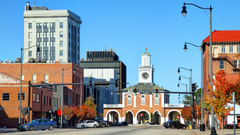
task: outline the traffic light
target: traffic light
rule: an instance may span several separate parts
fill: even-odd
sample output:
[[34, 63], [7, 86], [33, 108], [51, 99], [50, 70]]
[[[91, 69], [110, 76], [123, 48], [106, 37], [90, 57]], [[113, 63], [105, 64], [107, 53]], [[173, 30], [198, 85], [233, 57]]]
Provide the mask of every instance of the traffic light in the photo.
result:
[[156, 95], [158, 95], [158, 89], [156, 89]]
[[48, 91], [51, 91], [52, 89], [52, 87], [50, 86], [48, 86]]
[[92, 88], [92, 77], [90, 77], [89, 84], [89, 88]]
[[136, 95], [136, 89], [134, 89], [134, 95]]
[[115, 87], [118, 87], [118, 80], [119, 79], [115, 80]]
[[55, 85], [54, 88], [54, 92], [57, 92], [57, 85]]
[[195, 92], [196, 88], [197, 88], [196, 83], [193, 83], [192, 86], [192, 91]]
[[49, 113], [53, 113], [53, 110], [49, 110]]

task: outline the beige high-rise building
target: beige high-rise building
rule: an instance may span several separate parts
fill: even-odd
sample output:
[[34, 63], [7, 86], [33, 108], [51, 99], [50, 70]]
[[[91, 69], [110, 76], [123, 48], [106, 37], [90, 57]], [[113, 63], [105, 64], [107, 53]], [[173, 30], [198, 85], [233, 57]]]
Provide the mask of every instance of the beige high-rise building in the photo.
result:
[[[68, 10], [52, 10], [48, 9], [44, 6], [45, 7], [36, 7], [35, 4], [32, 8], [28, 1], [24, 12], [24, 48], [31, 48], [25, 51], [24, 58], [24, 62], [33, 61], [34, 58], [36, 63], [42, 60], [46, 60], [47, 63], [54, 63], [56, 60], [65, 63], [73, 62], [77, 65], [80, 65], [80, 25], [82, 22], [80, 17], [72, 12]], [[40, 46], [40, 52], [36, 53], [37, 47], [33, 46]]]

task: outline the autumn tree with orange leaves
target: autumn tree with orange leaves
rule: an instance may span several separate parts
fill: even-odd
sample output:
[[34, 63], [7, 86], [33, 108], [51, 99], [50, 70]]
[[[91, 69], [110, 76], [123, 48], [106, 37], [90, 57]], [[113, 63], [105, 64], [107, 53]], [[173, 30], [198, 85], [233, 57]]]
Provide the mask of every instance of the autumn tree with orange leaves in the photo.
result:
[[[192, 106], [188, 106], [184, 108], [183, 108], [181, 112], [183, 118], [187, 120], [188, 121], [192, 121]], [[196, 105], [196, 103], [194, 103], [194, 108], [195, 112], [194, 115], [195, 119], [199, 119], [198, 120], [202, 117], [201, 116], [200, 106]]]
[[[67, 121], [67, 123], [68, 123], [68, 122], [74, 115], [74, 111], [73, 113], [74, 107], [72, 106], [65, 106], [67, 105], [63, 106], [63, 114], [62, 114], [65, 118]], [[67, 124], [67, 125], [68, 125], [68, 124]]]
[[226, 73], [222, 70], [221, 70], [217, 72], [215, 76], [215, 80], [213, 80], [213, 85], [215, 88], [216, 89], [212, 89], [210, 85], [209, 87], [210, 89], [207, 94], [208, 95], [205, 95], [203, 100], [208, 104], [211, 104], [215, 113], [217, 116], [222, 118], [222, 134], [224, 134], [224, 130], [223, 125], [224, 121], [224, 117], [228, 115], [232, 109], [233, 108], [229, 108], [227, 105], [230, 101], [232, 98], [232, 94], [231, 96], [230, 90], [233, 86], [234, 85], [228, 82], [227, 83], [226, 77]]

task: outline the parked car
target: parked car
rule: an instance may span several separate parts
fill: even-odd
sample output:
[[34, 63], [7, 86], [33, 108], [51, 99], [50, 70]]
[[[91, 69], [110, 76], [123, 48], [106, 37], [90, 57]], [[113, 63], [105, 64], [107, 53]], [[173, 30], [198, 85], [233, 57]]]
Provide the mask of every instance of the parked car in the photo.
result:
[[44, 130], [46, 129], [53, 130], [54, 127], [57, 127], [57, 125], [55, 121], [53, 121], [46, 119], [36, 119], [26, 124], [20, 125], [19, 128], [20, 131], [25, 130], [31, 130], [29, 131], [36, 130]]
[[107, 127], [107, 122], [106, 122], [102, 120], [97, 120], [97, 121], [99, 125], [99, 127]]
[[164, 123], [164, 127], [167, 128], [178, 128], [176, 129], [182, 128], [186, 128], [186, 125], [183, 124], [178, 121], [168, 121]]
[[112, 126], [112, 122], [108, 121], [104, 121], [106, 122], [108, 127]]
[[86, 120], [80, 123], [78, 123], [74, 126], [77, 128], [82, 128], [91, 127], [95, 128], [99, 126], [99, 123], [97, 121], [93, 120]]
[[235, 125], [234, 122], [234, 116], [233, 115], [229, 115], [225, 117], [225, 124], [224, 128], [234, 128], [234, 124], [236, 129], [237, 127], [238, 129], [237, 116], [235, 116]]

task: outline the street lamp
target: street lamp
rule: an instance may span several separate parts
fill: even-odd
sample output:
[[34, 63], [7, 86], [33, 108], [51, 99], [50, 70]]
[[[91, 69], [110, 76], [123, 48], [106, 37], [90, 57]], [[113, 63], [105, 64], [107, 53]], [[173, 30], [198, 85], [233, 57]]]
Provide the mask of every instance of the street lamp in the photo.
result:
[[[183, 17], [185, 17], [187, 13], [186, 8], [185, 4], [186, 5], [192, 5], [201, 9], [211, 10], [210, 11], [210, 78], [211, 78], [212, 78], [213, 75], [212, 70], [212, 9], [213, 9], [210, 4], [210, 8], [204, 8], [194, 4], [190, 3], [185, 3], [184, 1], [184, 4], [182, 8], [183, 9], [182, 12], [181, 11]], [[212, 105], [211, 107], [211, 121], [212, 127], [211, 131], [212, 135], [216, 135], [215, 125], [214, 120], [214, 113]], [[200, 126], [200, 131], [205, 131], [203, 125]], [[211, 87], [213, 86], [212, 81], [211, 79], [210, 80]]]
[[[23, 50], [26, 50], [30, 49], [34, 47], [37, 47], [37, 52], [40, 52], [40, 47], [36, 45], [34, 46], [32, 46], [28, 48], [22, 48], [21, 46], [21, 64], [20, 79], [20, 96], [19, 94], [20, 98], [19, 96], [20, 103], [19, 110], [19, 120], [18, 123], [19, 121], [18, 125], [19, 124], [18, 128], [21, 124], [21, 103], [22, 89], [22, 60]], [[30, 107], [28, 107], [28, 112], [30, 115]], [[23, 52], [25, 53], [27, 51]], [[28, 96], [30, 96], [29, 94]]]
[[[63, 118], [62, 120], [63, 116], [62, 114], [63, 112], [63, 97], [64, 99], [63, 95], [64, 85], [63, 85], [62, 86], [62, 90], [61, 97], [62, 97], [61, 104], [61, 115], [60, 128], [62, 128], [62, 124]], [[64, 75], [64, 70], [67, 70], [73, 67], [71, 67], [64, 69], [63, 67], [62, 70], [62, 85], [63, 83]], [[75, 68], [73, 68], [73, 73], [75, 73]]]
[[199, 47], [201, 51], [201, 122], [200, 129], [201, 131], [205, 131], [205, 127], [204, 129], [205, 126], [203, 118], [203, 103], [202, 105], [203, 101], [203, 91], [204, 87], [203, 82], [203, 46], [198, 46], [194, 44], [187, 42], [185, 42], [184, 49], [186, 47], [185, 53], [187, 50], [187, 44], [189, 44], [195, 47]]

